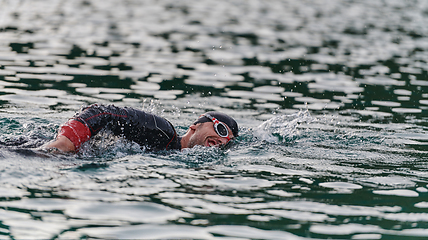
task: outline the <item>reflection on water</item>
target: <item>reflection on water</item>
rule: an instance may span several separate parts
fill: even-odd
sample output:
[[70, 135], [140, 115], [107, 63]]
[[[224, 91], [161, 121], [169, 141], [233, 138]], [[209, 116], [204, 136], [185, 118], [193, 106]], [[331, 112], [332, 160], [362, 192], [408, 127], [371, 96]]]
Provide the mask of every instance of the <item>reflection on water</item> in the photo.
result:
[[[139, 238], [156, 239], [176, 238], [205, 239], [422, 239], [428, 236], [427, 170], [428, 48], [428, 1], [218, 1], [214, 3], [201, 1], [123, 1], [111, 0], [55, 1], [0, 1], [0, 183], [0, 238], [11, 239]], [[208, 110], [220, 110], [236, 118], [242, 130], [239, 138], [226, 149], [208, 149], [200, 147], [180, 152], [154, 154], [144, 152], [135, 144], [104, 134], [84, 145], [82, 151], [75, 155], [57, 155], [33, 150], [53, 138], [59, 126], [84, 104], [110, 103], [141, 108], [167, 118], [175, 125], [179, 134], [183, 134], [198, 115]]]

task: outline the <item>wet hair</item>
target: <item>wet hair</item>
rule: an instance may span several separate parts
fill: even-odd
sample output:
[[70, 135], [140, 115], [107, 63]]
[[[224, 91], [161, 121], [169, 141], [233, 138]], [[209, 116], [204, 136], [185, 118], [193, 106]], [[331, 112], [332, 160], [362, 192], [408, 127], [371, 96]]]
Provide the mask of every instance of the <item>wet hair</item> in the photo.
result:
[[[220, 112], [212, 111], [210, 112], [206, 112], [209, 114], [213, 117], [214, 117], [221, 122], [222, 122], [228, 126], [231, 130], [235, 138], [236, 137], [238, 136], [238, 125], [236, 121], [231, 117], [226, 114]], [[209, 118], [203, 115], [198, 119], [198, 120], [193, 123], [195, 125], [199, 123], [209, 122], [213, 122]]]

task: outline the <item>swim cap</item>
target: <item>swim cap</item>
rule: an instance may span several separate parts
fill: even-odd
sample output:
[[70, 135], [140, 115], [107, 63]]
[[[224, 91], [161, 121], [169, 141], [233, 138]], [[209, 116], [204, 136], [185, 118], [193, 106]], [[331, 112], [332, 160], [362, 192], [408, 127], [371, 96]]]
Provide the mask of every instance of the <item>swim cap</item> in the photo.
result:
[[[223, 113], [214, 111], [207, 112], [207, 113], [214, 117], [221, 122], [222, 122], [228, 126], [231, 130], [235, 138], [236, 137], [238, 136], [238, 125], [236, 121], [231, 117]], [[195, 126], [197, 123], [211, 122], [211, 119], [203, 115], [195, 122], [194, 121]]]

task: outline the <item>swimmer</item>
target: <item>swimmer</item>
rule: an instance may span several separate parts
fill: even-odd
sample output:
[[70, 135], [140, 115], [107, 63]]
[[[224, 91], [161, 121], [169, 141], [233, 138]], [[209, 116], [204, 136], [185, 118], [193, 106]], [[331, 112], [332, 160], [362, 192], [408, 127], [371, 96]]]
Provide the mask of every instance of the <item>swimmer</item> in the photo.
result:
[[200, 116], [198, 120], [193, 123], [182, 137], [178, 136], [172, 124], [167, 120], [158, 116], [143, 111], [128, 107], [119, 107], [112, 105], [105, 105], [95, 104], [85, 108], [64, 124], [60, 128], [55, 140], [43, 147], [48, 150], [57, 149], [62, 152], [73, 152], [78, 151], [82, 144], [94, 136], [103, 129], [110, 130], [114, 135], [123, 136], [127, 139], [135, 142], [149, 151], [154, 151], [190, 148], [194, 147], [198, 145], [209, 147], [214, 146], [218, 147], [223, 146], [233, 139], [238, 136], [238, 126], [235, 120], [226, 114], [218, 112], [208, 112]]

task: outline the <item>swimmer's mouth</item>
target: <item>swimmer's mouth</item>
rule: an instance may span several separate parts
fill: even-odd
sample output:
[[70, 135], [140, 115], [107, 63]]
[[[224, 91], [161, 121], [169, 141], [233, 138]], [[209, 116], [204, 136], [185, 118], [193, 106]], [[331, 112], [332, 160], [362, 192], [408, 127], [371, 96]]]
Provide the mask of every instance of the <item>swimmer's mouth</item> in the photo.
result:
[[206, 146], [209, 147], [216, 146], [214, 147], [219, 147], [220, 145], [221, 144], [217, 141], [213, 139], [207, 139], [206, 142]]

